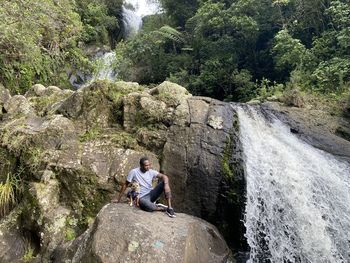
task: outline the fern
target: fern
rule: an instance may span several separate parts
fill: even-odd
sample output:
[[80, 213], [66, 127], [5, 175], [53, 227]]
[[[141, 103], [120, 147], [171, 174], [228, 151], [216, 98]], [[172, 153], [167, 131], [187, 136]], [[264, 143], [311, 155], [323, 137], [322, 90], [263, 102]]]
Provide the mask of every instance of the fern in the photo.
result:
[[159, 35], [165, 39], [167, 39], [175, 42], [176, 43], [184, 43], [185, 41], [183, 34], [174, 28], [167, 25], [166, 25], [155, 31], [155, 32]]

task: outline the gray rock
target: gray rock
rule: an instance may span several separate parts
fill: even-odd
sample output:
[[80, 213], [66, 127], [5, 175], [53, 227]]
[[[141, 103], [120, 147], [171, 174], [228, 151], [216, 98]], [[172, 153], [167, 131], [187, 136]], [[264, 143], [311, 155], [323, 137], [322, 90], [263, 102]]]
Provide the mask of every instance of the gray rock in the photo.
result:
[[16, 225], [19, 219], [23, 207], [17, 207], [6, 217], [1, 219], [0, 224], [0, 263], [6, 263], [10, 262], [17, 263], [23, 263], [22, 257], [28, 247], [35, 248], [35, 246], [32, 246], [31, 241], [29, 238], [24, 237], [20, 230]]
[[139, 166], [139, 159], [147, 155], [150, 159], [154, 169], [159, 170], [159, 164], [156, 156], [152, 153], [147, 151], [143, 152], [140, 152], [128, 149], [117, 148], [112, 144], [99, 141], [95, 141], [91, 142], [87, 142], [83, 147], [83, 151], [81, 159], [81, 166], [89, 170], [94, 174], [96, 174], [99, 185], [107, 187], [111, 183], [111, 179], [115, 179], [118, 183], [124, 183], [129, 172], [132, 169]]
[[82, 114], [82, 110], [84, 97], [84, 93], [81, 91], [79, 91], [74, 93], [70, 96], [57, 108], [56, 113], [61, 114], [68, 118], [76, 118]]
[[15, 117], [24, 116], [35, 115], [35, 111], [25, 97], [21, 95], [15, 95], [6, 101], [5, 105], [4, 103], [4, 108], [8, 116], [12, 118]]
[[177, 126], [172, 126], [169, 132], [167, 141], [164, 147], [162, 167], [165, 173], [170, 177], [174, 199], [174, 205], [179, 209], [184, 212], [207, 219], [212, 219], [216, 213], [218, 199], [220, 195], [221, 187], [224, 176], [221, 171], [223, 153], [230, 135], [230, 131], [233, 125], [233, 111], [229, 104], [209, 99], [194, 98], [188, 100], [191, 116], [191, 121], [189, 127]]
[[187, 215], [179, 213], [176, 219], [170, 218], [163, 213], [148, 213], [136, 208], [131, 208], [125, 204], [108, 204], [99, 213], [94, 223], [83, 236], [74, 241], [60, 248], [58, 248], [53, 259], [54, 263], [67, 262], [77, 263], [79, 262], [90, 263], [94, 262], [105, 263], [132, 262], [143, 262], [152, 263], [161, 262], [176, 263], [180, 262], [193, 263], [212, 263], [227, 262], [230, 255], [230, 251], [220, 234], [215, 227], [197, 218]]
[[36, 84], [34, 85], [26, 92], [24, 96], [27, 98], [32, 97], [39, 96], [43, 96], [45, 94], [46, 88], [44, 85], [40, 84]]
[[16, 229], [10, 228], [12, 229], [0, 229], [0, 263], [9, 263], [7, 262], [16, 263], [22, 263], [22, 257], [24, 253], [26, 248], [25, 245], [23, 238], [20, 232]]
[[38, 230], [40, 234], [41, 257], [46, 260], [57, 246], [65, 237], [65, 231], [68, 218], [71, 212], [70, 210], [59, 204], [59, 181], [51, 179], [46, 183], [31, 183], [29, 191], [35, 204], [37, 205], [36, 210], [33, 210], [32, 219], [38, 226]]
[[2, 107], [11, 97], [9, 90], [7, 89], [0, 83], [0, 105], [1, 109]]

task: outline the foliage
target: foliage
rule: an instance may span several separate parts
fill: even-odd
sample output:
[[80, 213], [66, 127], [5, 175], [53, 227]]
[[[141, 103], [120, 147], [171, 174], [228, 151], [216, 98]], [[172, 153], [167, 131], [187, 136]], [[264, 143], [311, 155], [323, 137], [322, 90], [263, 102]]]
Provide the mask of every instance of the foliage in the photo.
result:
[[284, 88], [314, 91], [325, 93], [342, 92], [349, 88], [350, 26], [350, 4], [344, 0], [331, 1], [321, 0], [300, 1], [296, 0], [231, 0], [219, 1], [213, 0], [191, 1], [175, 1], [161, 0], [165, 13], [147, 20], [147, 25], [141, 34], [120, 44], [116, 50], [121, 62], [119, 78], [127, 80], [138, 81], [145, 84], [156, 83], [167, 79], [185, 86], [193, 95], [203, 95], [230, 101], [247, 101], [255, 97], [263, 99], [276, 94], [281, 95]]
[[39, 82], [45, 85], [52, 85], [70, 87], [67, 72], [79, 70], [83, 72], [92, 70], [93, 65], [88, 59], [84, 50], [85, 44], [113, 44], [120, 31], [119, 24], [122, 0], [105, 1], [97, 0], [18, 0], [0, 0], [0, 20], [5, 22], [0, 23], [0, 81], [14, 93], [23, 93], [35, 83]]
[[86, 60], [77, 46], [77, 41], [82, 29], [82, 25], [78, 14], [73, 11], [73, 2], [70, 0], [61, 0], [57, 1], [49, 0], [40, 1], [36, 0], [1, 0], [0, 9], [0, 20], [5, 22], [0, 23], [0, 82], [2, 82], [14, 92], [22, 92], [29, 88], [34, 82], [41, 82], [45, 84], [63, 85], [67, 85], [67, 76], [65, 70], [70, 66], [75, 66], [80, 67], [86, 64]]
[[99, 137], [101, 133], [101, 129], [98, 127], [92, 127], [92, 128], [88, 130], [83, 134], [82, 133], [79, 137], [79, 141], [81, 142], [84, 142], [91, 141]]
[[5, 182], [0, 182], [0, 218], [3, 217], [8, 214], [13, 207], [14, 207], [17, 202], [18, 195], [20, 190], [20, 184], [19, 177], [18, 179], [19, 174], [13, 174], [9, 173], [8, 172], [7, 177]]
[[160, 0], [164, 13], [145, 17], [143, 31], [136, 36], [119, 42], [122, 29], [121, 18], [122, 0], [24, 0], [0, 0], [0, 19], [5, 22], [0, 25], [0, 81], [15, 92], [23, 92], [35, 82], [48, 83], [52, 85], [68, 85], [66, 72], [70, 69], [88, 70], [92, 67], [82, 51], [85, 45], [110, 45], [114, 47], [117, 40], [116, 51], [117, 59], [114, 66], [118, 69], [118, 79], [139, 82], [143, 84], [158, 83], [168, 79], [184, 86], [194, 95], [203, 95], [230, 101], [247, 101], [255, 97], [263, 98], [272, 93], [264, 86], [267, 79], [271, 83], [280, 83], [292, 90], [297, 89], [328, 94], [335, 92], [341, 94], [349, 89], [350, 73], [350, 6], [348, 0], [312, 0], [308, 1], [290, 0], [184, 0], [175, 1]]
[[35, 259], [34, 252], [34, 248], [33, 248], [30, 246], [28, 246], [25, 251], [25, 253], [22, 258], [23, 262], [30, 262]]
[[115, 38], [117, 33], [120, 29], [120, 27], [118, 19], [119, 18], [123, 1], [121, 0], [114, 0], [110, 1], [104, 0], [76, 0], [77, 6], [76, 10], [80, 14], [83, 25], [82, 37], [81, 38], [85, 43], [92, 44], [103, 44], [108, 45], [110, 42], [110, 36]]
[[[306, 90], [311, 90], [326, 93], [331, 93], [336, 92], [341, 93], [349, 89], [350, 73], [350, 47], [349, 43], [350, 37], [350, 20], [349, 16], [350, 12], [350, 5], [345, 1], [332, 1], [322, 14], [324, 21], [329, 20], [329, 27], [323, 27], [323, 31], [316, 36], [310, 44], [310, 49], [302, 44], [300, 39], [295, 38], [285, 29], [279, 32], [275, 37], [275, 44], [273, 49], [275, 53], [276, 66], [280, 69], [283, 68], [291, 75], [290, 81], [294, 85]], [[293, 29], [293, 24], [290, 28]]]

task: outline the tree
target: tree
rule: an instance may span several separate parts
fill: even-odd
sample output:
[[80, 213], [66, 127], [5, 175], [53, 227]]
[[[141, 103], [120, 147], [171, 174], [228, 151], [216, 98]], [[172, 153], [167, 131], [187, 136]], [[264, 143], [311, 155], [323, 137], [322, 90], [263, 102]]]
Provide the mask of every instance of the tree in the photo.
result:
[[77, 42], [82, 30], [82, 26], [79, 15], [73, 11], [74, 6], [72, 1], [68, 0], [46, 0], [42, 1], [34, 0], [1, 0], [0, 11], [0, 18], [2, 22], [0, 25], [0, 80], [9, 88], [16, 92], [26, 91], [33, 83], [38, 81], [55, 85], [67, 85], [67, 76], [65, 70], [72, 65], [81, 66], [86, 65], [86, 61], [82, 53], [77, 47]]

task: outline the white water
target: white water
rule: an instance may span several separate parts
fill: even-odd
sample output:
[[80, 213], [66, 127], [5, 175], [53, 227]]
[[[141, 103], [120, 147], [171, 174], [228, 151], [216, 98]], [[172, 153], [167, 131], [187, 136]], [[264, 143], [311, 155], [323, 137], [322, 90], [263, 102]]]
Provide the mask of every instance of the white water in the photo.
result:
[[116, 56], [115, 52], [111, 51], [113, 52], [108, 52], [104, 54], [100, 57], [95, 60], [97, 60], [98, 68], [98, 72], [96, 76], [95, 75], [95, 80], [108, 80], [113, 81], [115, 78], [116, 77], [115, 72], [113, 66], [113, 64], [116, 58]]
[[[126, 33], [126, 37], [130, 37], [136, 35], [142, 27], [142, 17], [160, 12], [160, 6], [158, 0], [126, 0], [122, 8], [123, 16], [123, 20], [124, 26]], [[79, 72], [70, 76], [70, 81], [73, 86], [77, 88], [81, 88], [89, 85], [93, 82], [97, 80], [106, 80], [113, 81], [117, 78], [117, 73], [113, 65], [115, 61], [116, 57], [115, 52], [111, 51], [95, 57], [94, 61], [98, 64], [98, 72], [91, 76], [87, 76]]]
[[269, 122], [254, 108], [237, 108], [240, 125], [240, 137], [243, 147], [245, 157], [247, 189], [247, 201], [245, 213], [246, 238], [251, 249], [249, 262], [313, 262], [317, 263], [350, 262], [350, 168], [349, 164], [338, 161], [331, 155], [315, 148], [300, 140], [290, 132], [290, 128], [286, 126], [273, 116]]
[[126, 37], [130, 37], [136, 35], [142, 27], [142, 17], [149, 15], [155, 14], [160, 11], [160, 7], [158, 1], [152, 0], [126, 0], [123, 9], [123, 20], [125, 31]]

